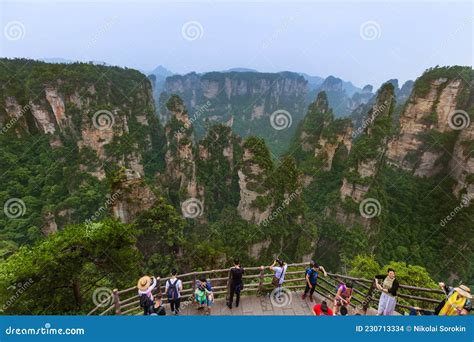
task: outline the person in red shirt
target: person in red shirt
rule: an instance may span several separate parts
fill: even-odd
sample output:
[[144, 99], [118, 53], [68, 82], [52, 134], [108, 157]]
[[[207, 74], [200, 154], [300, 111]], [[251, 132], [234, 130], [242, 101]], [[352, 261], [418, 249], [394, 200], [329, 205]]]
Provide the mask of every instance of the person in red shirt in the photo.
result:
[[324, 301], [320, 304], [318, 304], [314, 305], [313, 310], [312, 309], [314, 315], [319, 316], [331, 316], [333, 315], [333, 311], [329, 308], [326, 301]]

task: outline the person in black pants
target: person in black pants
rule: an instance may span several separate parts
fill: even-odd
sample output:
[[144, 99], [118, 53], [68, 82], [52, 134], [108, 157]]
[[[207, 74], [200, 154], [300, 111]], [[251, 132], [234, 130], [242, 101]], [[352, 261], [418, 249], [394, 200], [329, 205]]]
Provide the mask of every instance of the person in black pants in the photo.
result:
[[243, 289], [243, 285], [242, 276], [245, 270], [242, 268], [238, 259], [234, 259], [234, 266], [230, 269], [229, 274], [229, 297], [227, 305], [231, 310], [232, 308], [234, 293], [236, 296], [236, 307], [239, 307], [241, 289]]

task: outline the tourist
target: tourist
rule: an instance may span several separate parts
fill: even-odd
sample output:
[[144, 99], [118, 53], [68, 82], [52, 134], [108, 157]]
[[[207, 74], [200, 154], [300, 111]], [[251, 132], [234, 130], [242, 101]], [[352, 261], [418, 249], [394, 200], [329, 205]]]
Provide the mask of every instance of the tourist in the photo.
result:
[[[395, 272], [392, 268], [388, 268], [387, 275], [377, 275], [375, 278], [376, 288], [382, 292], [379, 302], [378, 308], [377, 315], [382, 315], [386, 316], [389, 315], [393, 315], [396, 305], [396, 301], [397, 291], [399, 287], [399, 283], [395, 276]], [[379, 284], [379, 280], [383, 280], [381, 285]]]
[[333, 310], [335, 315], [339, 314], [339, 309], [345, 308], [347, 313], [347, 310], [350, 304], [350, 302], [352, 298], [353, 286], [352, 282], [348, 282], [347, 284], [341, 283], [338, 287], [335, 298], [334, 303]]
[[333, 312], [332, 311], [328, 306], [326, 301], [322, 301], [322, 302], [323, 303], [314, 305], [313, 310], [312, 308], [313, 315], [320, 316], [333, 316]]
[[198, 310], [207, 309], [206, 314], [210, 315], [212, 306], [214, 299], [212, 288], [210, 281], [204, 277], [198, 280], [196, 284], [195, 295], [196, 302], [198, 303]]
[[138, 293], [140, 300], [140, 307], [142, 307], [144, 311], [144, 315], [149, 315], [153, 312], [153, 308], [154, 300], [152, 292], [157, 284], [157, 278], [148, 276], [142, 276], [138, 281], [137, 285]]
[[229, 309], [232, 309], [234, 293], [236, 296], [236, 301], [235, 306], [238, 307], [240, 300], [240, 294], [243, 288], [242, 276], [245, 270], [241, 267], [239, 259], [234, 259], [234, 266], [230, 269], [229, 274], [229, 293], [227, 305]]
[[160, 295], [156, 296], [152, 314], [150, 315], [166, 315], [166, 311], [163, 305], [162, 301], [162, 297], [163, 296]]
[[317, 283], [319, 272], [323, 272], [325, 277], [326, 275], [327, 277], [327, 273], [324, 268], [324, 267], [319, 265], [311, 260], [310, 265], [306, 270], [305, 275], [306, 286], [303, 294], [302, 297], [303, 301], [305, 299], [308, 292], [309, 292], [309, 298], [312, 303], [313, 301], [313, 294], [315, 290]]
[[435, 312], [440, 316], [447, 315], [445, 316], [467, 315], [471, 311], [472, 307], [472, 296], [470, 292], [470, 288], [464, 285], [459, 285], [461, 286], [453, 288], [447, 286], [443, 283], [439, 283], [440, 286], [446, 294], [447, 298], [440, 304]]
[[182, 287], [182, 281], [177, 278], [177, 272], [174, 268], [171, 273], [171, 276], [169, 280], [167, 280], [165, 287], [165, 292], [167, 295], [168, 301], [170, 305], [170, 309], [173, 314], [178, 315], [180, 311], [180, 303]]
[[280, 299], [282, 283], [283, 285], [284, 281], [284, 280], [288, 265], [282, 260], [278, 259], [275, 259], [273, 263], [269, 268], [270, 270], [274, 271], [274, 275], [272, 281], [272, 283], [276, 290], [275, 297], [276, 299]]

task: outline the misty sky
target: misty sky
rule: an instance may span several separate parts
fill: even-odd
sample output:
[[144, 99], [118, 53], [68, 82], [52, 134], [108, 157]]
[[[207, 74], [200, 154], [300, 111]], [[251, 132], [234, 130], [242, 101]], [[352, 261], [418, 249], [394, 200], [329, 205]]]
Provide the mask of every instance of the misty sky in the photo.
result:
[[[244, 67], [271, 72], [289, 70], [325, 77], [332, 74], [350, 81], [359, 86], [369, 83], [379, 86], [381, 82], [394, 77], [402, 81], [416, 78], [428, 67], [436, 65], [472, 65], [473, 6], [470, 1], [458, 2], [390, 2], [386, 1], [346, 2], [335, 1], [289, 2], [272, 1], [250, 2], [234, 2], [92, 1], [75, 2], [71, 1], [10, 1], [0, 0], [1, 57], [60, 58], [85, 61], [94, 60], [148, 71], [160, 64], [177, 73], [213, 71], [237, 67]], [[13, 25], [19, 27], [21, 39], [8, 39]]]

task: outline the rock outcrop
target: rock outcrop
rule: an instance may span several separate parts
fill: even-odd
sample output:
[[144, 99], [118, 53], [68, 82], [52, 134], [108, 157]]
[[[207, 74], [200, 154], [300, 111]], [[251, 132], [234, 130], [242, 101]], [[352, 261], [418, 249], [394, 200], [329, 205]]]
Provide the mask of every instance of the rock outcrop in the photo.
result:
[[[458, 133], [452, 122], [453, 116], [458, 110], [463, 110], [460, 115], [469, 120], [468, 115], [464, 110], [466, 106], [466, 93], [469, 94], [469, 86], [464, 79], [458, 76], [450, 78], [444, 76], [430, 77], [437, 69], [426, 73], [416, 81], [414, 90], [407, 103], [405, 108], [400, 117], [400, 134], [389, 143], [387, 154], [390, 163], [405, 170], [412, 172], [418, 177], [433, 176], [446, 169], [446, 163], [440, 162], [443, 157], [451, 154], [456, 143]], [[465, 139], [469, 133], [465, 132], [458, 139]], [[457, 151], [461, 150], [458, 144]]]

